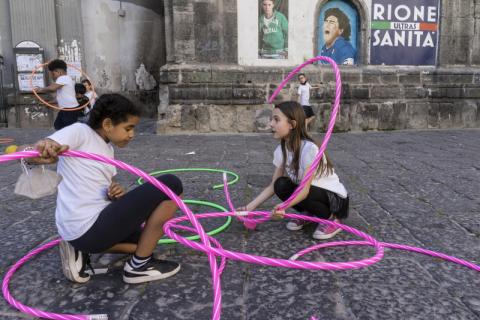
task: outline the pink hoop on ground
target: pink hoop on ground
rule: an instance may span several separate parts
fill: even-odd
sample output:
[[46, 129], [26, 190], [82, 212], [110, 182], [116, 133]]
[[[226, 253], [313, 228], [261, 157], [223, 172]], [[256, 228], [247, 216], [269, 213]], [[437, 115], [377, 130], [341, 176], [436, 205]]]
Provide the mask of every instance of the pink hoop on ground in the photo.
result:
[[[28, 307], [15, 300], [8, 291], [8, 284], [15, 271], [29, 259], [41, 251], [49, 248], [57, 244], [59, 240], [55, 240], [31, 252], [9, 269], [2, 283], [2, 289], [5, 299], [13, 306], [23, 312], [29, 314], [39, 317], [51, 319], [72, 319], [81, 320], [106, 319], [106, 315], [65, 315], [50, 313]], [[68, 156], [79, 157], [104, 162], [118, 167], [140, 176], [160, 189], [179, 205], [182, 210], [186, 210], [186, 214], [194, 217], [188, 217], [194, 226], [199, 226], [198, 233], [204, 232], [201, 226], [195, 217], [178, 196], [157, 180], [140, 170], [120, 161], [107, 158], [98, 155], [75, 151], [67, 151], [61, 156]], [[313, 269], [334, 270], [361, 267], [363, 265], [355, 265], [359, 262], [345, 263], [338, 263], [321, 265], [319, 263], [300, 262], [245, 255], [247, 254], [232, 253], [226, 252], [225, 256], [244, 261], [268, 265], [306, 269], [308, 268]], [[225, 260], [222, 256], [222, 266], [216, 268], [216, 263], [215, 254], [222, 255], [221, 249], [213, 248], [208, 244], [205, 243], [197, 248], [203, 251], [215, 259], [213, 268], [214, 270], [214, 312], [212, 317], [217, 315], [219, 320], [221, 307], [220, 276], [225, 265]], [[22, 152], [0, 156], [0, 163], [22, 158], [39, 156], [37, 151], [24, 151]], [[372, 237], [365, 235], [372, 242], [361, 242], [372, 246], [374, 242], [376, 247], [383, 255], [383, 247], [381, 243], [376, 241]], [[175, 226], [171, 221], [165, 227], [167, 234], [171, 234], [169, 228], [173, 227], [191, 231], [195, 229], [183, 226]], [[348, 231], [354, 230], [353, 228], [335, 223], [331, 221], [320, 221], [326, 224], [336, 226]], [[288, 214], [289, 217], [315, 221], [316, 218], [298, 215]], [[252, 216], [270, 214], [265, 212], [251, 212]], [[464, 260], [453, 258], [449, 260], [460, 264]], [[236, 213], [216, 213], [217, 216], [232, 215]], [[220, 244], [214, 238], [206, 240], [211, 240], [220, 248]], [[478, 271], [480, 267], [470, 263], [467, 263]], [[182, 239], [178, 236], [177, 240], [183, 243], [187, 239]], [[208, 216], [213, 214], [198, 214], [199, 217]], [[446, 255], [439, 254], [438, 257], [446, 258]], [[196, 247], [196, 243], [191, 244]], [[374, 257], [369, 260], [377, 258]]]
[[[367, 240], [364, 242], [368, 243], [376, 249], [376, 254], [370, 258], [349, 262], [319, 262], [297, 261], [259, 256], [226, 250], [222, 248], [211, 248], [200, 243], [189, 240], [175, 233], [172, 229], [177, 228], [179, 223], [189, 218], [184, 216], [170, 220], [165, 224], [164, 229], [168, 236], [184, 245], [206, 253], [213, 252], [217, 255], [222, 257], [240, 261], [262, 265], [272, 266], [296, 269], [325, 270], [336, 270], [357, 269], [369, 266], [381, 260], [384, 254], [383, 247], [372, 237], [354, 228], [334, 222], [314, 217], [292, 214], [286, 214], [286, 217], [308, 220], [309, 221], [328, 225], [338, 227], [348, 232]], [[195, 216], [200, 219], [205, 218], [231, 216], [236, 214], [229, 212], [216, 213], [196, 214]], [[252, 216], [269, 216], [270, 212], [262, 212], [256, 211], [251, 213]]]
[[[211, 264], [211, 270], [213, 275], [214, 291], [214, 319], [220, 319], [221, 301], [220, 275], [223, 270], [222, 266], [218, 267], [216, 259], [216, 254], [223, 250], [219, 248], [212, 248], [209, 237], [204, 232], [203, 228], [195, 216], [180, 198], [167, 187], [157, 180], [141, 170], [120, 161], [93, 154], [77, 151], [66, 151], [61, 156], [77, 157], [94, 160], [110, 164], [130, 172], [145, 179], [161, 190], [174, 201], [187, 216], [199, 234], [203, 244], [200, 249], [208, 254]], [[376, 262], [382, 258], [383, 250], [374, 239], [367, 235], [360, 233], [361, 235], [365, 235], [365, 239], [373, 242], [377, 249], [377, 255], [373, 258], [358, 262], [348, 263], [336, 263], [330, 264], [312, 263], [306, 262], [304, 263], [278, 259], [255, 257], [249, 258], [249, 255], [236, 253], [226, 255], [234, 259], [270, 265], [304, 269], [310, 268], [315, 269], [334, 270], [352, 268], [360, 268]], [[60, 315], [46, 312], [28, 307], [15, 300], [8, 291], [8, 284], [13, 274], [22, 264], [41, 250], [37, 249], [31, 252], [26, 259], [22, 259], [20, 263], [13, 266], [8, 272], [2, 284], [2, 289], [5, 299], [13, 306], [21, 311], [31, 315], [44, 317], [52, 319], [92, 319], [90, 318], [77, 318], [80, 317], [93, 317], [91, 316], [82, 316]], [[18, 159], [38, 156], [38, 151], [24, 151], [0, 156], [0, 163]], [[165, 226], [166, 235], [170, 235], [169, 226], [173, 225], [170, 223]], [[189, 241], [173, 234], [180, 242]], [[42, 251], [56, 244], [55, 243], [47, 247], [42, 247]], [[332, 224], [337, 225], [333, 222], [325, 221], [322, 223]], [[252, 213], [252, 215], [261, 215], [266, 213]], [[317, 218], [307, 217], [315, 222]], [[350, 227], [344, 226], [344, 228], [351, 229]], [[220, 246], [219, 242], [214, 244]], [[225, 213], [219, 216], [228, 215]], [[180, 220], [176, 219], [171, 222]]]
[[[430, 250], [417, 247], [399, 244], [383, 242], [379, 242], [382, 247], [400, 250], [415, 252], [421, 254], [438, 258], [458, 264], [479, 272], [480, 272], [480, 266], [472, 263], [468, 261], [451, 256], [438, 252]], [[295, 260], [304, 255], [313, 251], [324, 248], [340, 246], [371, 246], [372, 244], [366, 241], [340, 241], [336, 242], [331, 242], [318, 244], [302, 250], [290, 257], [290, 260]]]
[[[61, 156], [77, 157], [99, 161], [121, 168], [143, 178], [158, 188], [174, 201], [187, 216], [194, 228], [174, 225], [171, 220], [165, 226], [165, 232], [171, 237], [182, 243], [188, 243], [186, 239], [175, 235], [169, 228], [177, 228], [185, 230], [196, 230], [203, 244], [193, 243], [189, 245], [207, 253], [213, 278], [214, 303], [212, 315], [213, 320], [220, 319], [221, 309], [221, 297], [220, 276], [225, 265], [217, 266], [216, 254], [220, 255], [225, 254], [222, 258], [222, 264], [226, 257], [243, 261], [267, 265], [306, 269], [336, 270], [363, 267], [362, 262], [374, 259], [372, 264], [379, 260], [378, 256], [383, 254], [384, 243], [378, 242], [372, 237], [352, 228], [329, 221], [323, 220], [318, 222], [338, 227], [356, 234], [364, 235], [369, 241], [357, 242], [373, 246], [377, 249], [377, 253], [374, 257], [355, 262], [324, 263], [320, 263], [286, 260], [255, 256], [222, 250], [219, 243], [208, 237], [195, 216], [177, 195], [156, 179], [136, 168], [120, 161], [93, 154], [76, 151], [67, 151]], [[298, 193], [315, 169], [319, 162], [331, 135], [338, 110], [341, 90], [339, 70], [335, 63], [330, 58], [322, 57], [317, 57], [308, 61], [291, 72], [281, 85], [282, 87], [297, 72], [305, 65], [320, 60], [324, 60], [330, 63], [335, 70], [337, 82], [335, 102], [326, 135], [315, 161], [296, 191]], [[52, 319], [77, 319], [81, 320], [92, 319], [96, 317], [105, 317], [105, 315], [79, 315], [65, 315], [53, 314], [30, 308], [21, 304], [12, 297], [8, 291], [8, 284], [14, 272], [26, 261], [25, 257], [11, 268], [4, 279], [2, 285], [2, 290], [7, 301], [13, 306], [26, 313]], [[21, 158], [38, 156], [38, 151], [26, 151], [0, 156], [0, 163]], [[468, 262], [439, 253], [438, 257], [453, 258], [448, 261], [459, 263], [465, 262], [474, 270], [480, 271], [480, 267]], [[287, 214], [288, 217], [299, 218], [316, 222], [316, 218], [298, 215]], [[271, 214], [267, 212], [249, 212], [252, 217]], [[29, 258], [40, 251], [45, 249], [42, 247], [31, 252]], [[272, 101], [281, 89], [280, 86], [268, 101]], [[220, 216], [237, 214], [233, 212], [216, 214]], [[419, 250], [426, 252], [430, 250], [411, 247], [412, 251]], [[218, 248], [213, 248], [210, 244], [211, 239]], [[284, 202], [285, 207], [292, 198]], [[333, 246], [334, 244], [324, 244], [324, 246]], [[392, 247], [401, 245], [391, 244]]]
[[[221, 309], [221, 297], [220, 274], [213, 248], [211, 246], [209, 239], [200, 223], [189, 209], [177, 195], [157, 180], [138, 169], [122, 162], [97, 155], [76, 151], [67, 151], [61, 156], [72, 156], [100, 161], [106, 163], [116, 166], [144, 178], [165, 193], [171, 199], [176, 202], [180, 209], [186, 214], [196, 230], [198, 231], [201, 241], [206, 248], [210, 248], [210, 251], [206, 251], [208, 257], [213, 280], [213, 284], [214, 302], [212, 319], [216, 320], [220, 319]], [[301, 184], [294, 194], [298, 193], [305, 184], [307, 179], [313, 174], [313, 171], [318, 164], [327, 144], [333, 129], [336, 116], [339, 106], [341, 91], [341, 83], [339, 70], [335, 62], [331, 58], [321, 56], [309, 60], [292, 71], [280, 85], [269, 100], [271, 102], [281, 89], [288, 81], [292, 77], [304, 66], [320, 60], [328, 61], [332, 66], [335, 72], [336, 78], [336, 95], [327, 133], [317, 156], [317, 158], [312, 165], [312, 168], [308, 171]], [[35, 157], [39, 153], [35, 151], [29, 151], [2, 156], [6, 162], [7, 161], [24, 157]], [[331, 268], [351, 268], [351, 266], [334, 266]], [[379, 245], [377, 253], [382, 252], [383, 255], [383, 250]], [[168, 235], [167, 228], [165, 225], [165, 230]], [[286, 201], [291, 201], [292, 197]]]
[[226, 173], [224, 171], [223, 176], [224, 192], [226, 199], [228, 205], [231, 211], [235, 213], [235, 215], [238, 219], [244, 223], [244, 226], [248, 229], [253, 230], [257, 227], [255, 226], [259, 223], [262, 223], [268, 220], [270, 220], [269, 219], [268, 215], [263, 218], [257, 219], [253, 219], [251, 214], [247, 211], [246, 217], [244, 217], [236, 212], [235, 208], [231, 200], [228, 188], [228, 181]]
[[62, 320], [107, 320], [107, 315], [103, 314], [95, 315], [84, 315], [62, 314], [53, 313], [47, 312], [24, 305], [15, 299], [9, 292], [9, 283], [15, 272], [25, 263], [41, 252], [57, 245], [62, 239], [56, 239], [33, 250], [14, 264], [8, 271], [5, 276], [2, 283], [2, 292], [4, 297], [10, 305], [22, 312], [33, 316], [47, 319]]
[[[199, 234], [201, 240], [205, 245], [210, 246], [210, 239], [191, 211], [181, 199], [172, 191], [155, 178], [140, 170], [121, 161], [94, 154], [71, 150], [65, 152], [60, 156], [67, 156], [95, 160], [109, 164], [125, 170], [142, 178], [153, 185], [158, 188], [177, 204], [182, 211], [187, 215]], [[9, 277], [5, 277], [2, 283], [2, 291], [7, 302], [19, 310], [25, 313], [44, 318], [66, 320], [64, 319], [87, 320], [99, 319], [97, 315], [82, 315], [78, 316], [74, 315], [64, 315], [46, 312], [28, 307], [15, 300], [8, 291], [8, 285], [11, 277], [16, 270], [27, 260], [39, 252], [37, 248], [36, 250], [18, 265], [16, 264], [8, 270]], [[0, 163], [23, 158], [36, 157], [39, 155], [38, 151], [24, 151], [5, 155], [0, 155]], [[221, 302], [220, 280], [219, 277], [213, 279], [214, 291], [214, 296], [216, 296], [216, 301], [220, 301], [219, 305], [215, 311], [218, 317], [220, 316]], [[217, 275], [219, 271], [215, 255], [210, 252], [208, 255], [212, 273]], [[106, 315], [99, 315], [104, 317]]]

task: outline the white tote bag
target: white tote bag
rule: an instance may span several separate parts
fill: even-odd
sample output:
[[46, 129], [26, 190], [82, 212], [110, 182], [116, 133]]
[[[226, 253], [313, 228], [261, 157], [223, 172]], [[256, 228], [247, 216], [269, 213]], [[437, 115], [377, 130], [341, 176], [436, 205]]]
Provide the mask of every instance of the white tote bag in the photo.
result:
[[20, 195], [25, 196], [32, 199], [36, 199], [56, 193], [58, 185], [63, 178], [55, 172], [47, 169], [43, 166], [36, 166], [30, 169], [26, 165], [23, 159], [21, 161], [22, 171], [23, 171], [16, 183], [14, 193]]

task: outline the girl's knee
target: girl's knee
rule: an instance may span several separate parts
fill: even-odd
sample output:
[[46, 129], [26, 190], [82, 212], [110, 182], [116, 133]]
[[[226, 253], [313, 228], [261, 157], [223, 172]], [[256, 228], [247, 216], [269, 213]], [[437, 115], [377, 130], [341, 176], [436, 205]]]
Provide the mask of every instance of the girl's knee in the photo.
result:
[[156, 178], [159, 180], [168, 187], [176, 194], [179, 195], [183, 193], [183, 185], [180, 179], [176, 176], [172, 174], [166, 174]]
[[289, 192], [292, 188], [292, 184], [291, 180], [287, 177], [279, 177], [274, 183], [274, 190], [275, 194], [280, 195], [282, 195]]

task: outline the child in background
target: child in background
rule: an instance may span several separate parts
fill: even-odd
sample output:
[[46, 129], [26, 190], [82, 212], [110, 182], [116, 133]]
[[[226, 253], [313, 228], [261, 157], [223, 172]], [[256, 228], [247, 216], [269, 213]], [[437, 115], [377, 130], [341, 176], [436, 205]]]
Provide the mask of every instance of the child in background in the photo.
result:
[[76, 83], [75, 86], [76, 99], [80, 106], [85, 106], [82, 110], [82, 116], [77, 120], [80, 122], [86, 123], [88, 118], [88, 115], [91, 110], [91, 108], [90, 103], [88, 97], [84, 94], [86, 94], [86, 88], [83, 84], [79, 83]]
[[[310, 167], [318, 152], [319, 148], [306, 131], [305, 124], [305, 115], [301, 105], [293, 101], [286, 101], [275, 106], [270, 124], [272, 128], [274, 138], [280, 140], [280, 145], [275, 149], [273, 163], [276, 167], [271, 182], [255, 199], [245, 206], [236, 210], [242, 211], [253, 211], [264, 202], [275, 194], [283, 201], [289, 198], [297, 187]], [[319, 166], [304, 188], [286, 209], [292, 207], [301, 212], [316, 216], [323, 219], [332, 219], [338, 222], [348, 216], [349, 199], [345, 188], [334, 171], [333, 165], [329, 158], [324, 154]], [[342, 229], [327, 226], [319, 223], [312, 236], [316, 239], [329, 239], [338, 233]], [[305, 224], [304, 220], [291, 220], [286, 224], [287, 229], [294, 231], [302, 229]], [[278, 204], [272, 212], [272, 217], [283, 217], [285, 210], [278, 210]]]
[[62, 109], [58, 113], [54, 123], [54, 127], [57, 131], [78, 121], [78, 117], [82, 115], [82, 110], [68, 111], [68, 109], [77, 108], [79, 105], [77, 101], [74, 86], [74, 81], [67, 74], [67, 65], [63, 60], [57, 59], [52, 61], [48, 64], [48, 68], [50, 75], [55, 82], [47, 87], [41, 88], [34, 88], [35, 93], [51, 93], [56, 92], [56, 98], [59, 108]]
[[[155, 259], [152, 254], [157, 242], [163, 235], [163, 225], [174, 216], [178, 206], [158, 189], [149, 183], [144, 184], [127, 193], [113, 178], [117, 172], [115, 167], [104, 163], [75, 157], [61, 157], [58, 161], [58, 155], [70, 148], [76, 150], [95, 153], [110, 158], [114, 157], [113, 145], [123, 148], [134, 138], [135, 128], [139, 121], [139, 109], [125, 97], [117, 94], [105, 94], [100, 97], [92, 110], [87, 124], [77, 123], [67, 127], [36, 143], [33, 147], [40, 152], [40, 157], [29, 159], [29, 163], [42, 164], [58, 162], [57, 171], [63, 178], [58, 187], [56, 214], [56, 223], [59, 234], [63, 239], [60, 243], [60, 251], [63, 271], [66, 277], [73, 282], [86, 283], [91, 277], [85, 270], [89, 262], [88, 254], [107, 252], [133, 254], [132, 258], [124, 264], [123, 280], [127, 283], [139, 283], [162, 279], [172, 276], [180, 270], [180, 263]], [[164, 175], [157, 178], [179, 196], [183, 191], [181, 182], [175, 175]]]
[[307, 128], [308, 129], [309, 124], [314, 120], [315, 116], [315, 115], [309, 101], [310, 97], [310, 91], [311, 87], [305, 74], [302, 73], [298, 75], [298, 79], [300, 83], [300, 84], [297, 91], [298, 97], [298, 101], [303, 108], [305, 113], [306, 120], [305, 120]]
[[90, 81], [91, 80], [85, 79], [81, 82], [86, 88], [86, 92], [85, 94], [90, 101], [90, 106], [93, 107], [97, 99], [97, 95], [96, 94], [93, 90], [93, 87]]

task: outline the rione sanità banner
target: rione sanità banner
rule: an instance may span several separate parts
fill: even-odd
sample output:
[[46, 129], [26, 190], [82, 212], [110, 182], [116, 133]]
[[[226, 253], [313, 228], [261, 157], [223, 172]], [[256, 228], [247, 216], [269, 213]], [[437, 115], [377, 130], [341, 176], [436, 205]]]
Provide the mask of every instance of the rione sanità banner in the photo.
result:
[[370, 63], [376, 65], [436, 65], [438, 48], [440, 9], [440, 0], [372, 0], [371, 25]]

